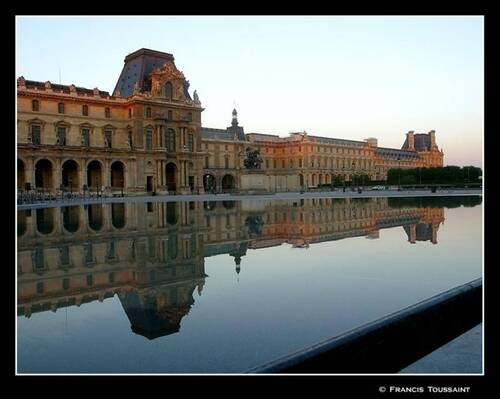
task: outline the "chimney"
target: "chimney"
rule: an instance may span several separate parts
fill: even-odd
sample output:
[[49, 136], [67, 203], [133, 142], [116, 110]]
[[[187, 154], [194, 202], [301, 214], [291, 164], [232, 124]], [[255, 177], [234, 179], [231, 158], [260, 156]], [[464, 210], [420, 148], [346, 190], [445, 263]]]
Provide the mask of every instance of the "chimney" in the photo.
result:
[[377, 147], [378, 143], [378, 140], [375, 138], [372, 137], [365, 139], [365, 142], [367, 142], [369, 146], [373, 147]]
[[414, 151], [415, 149], [415, 144], [414, 131], [409, 131], [407, 134], [408, 150]]
[[431, 150], [437, 148], [435, 137], [435, 130], [430, 130], [428, 134], [429, 134], [431, 143]]

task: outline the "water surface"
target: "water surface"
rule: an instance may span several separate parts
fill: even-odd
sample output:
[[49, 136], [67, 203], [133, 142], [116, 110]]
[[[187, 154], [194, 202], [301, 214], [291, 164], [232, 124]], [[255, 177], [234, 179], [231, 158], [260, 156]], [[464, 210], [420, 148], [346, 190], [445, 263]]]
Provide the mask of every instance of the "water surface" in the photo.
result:
[[482, 209], [480, 197], [408, 198], [328, 199], [112, 204], [18, 211], [17, 292], [18, 296], [17, 347], [18, 373], [211, 373], [242, 372], [389, 314], [448, 289], [482, 276]]

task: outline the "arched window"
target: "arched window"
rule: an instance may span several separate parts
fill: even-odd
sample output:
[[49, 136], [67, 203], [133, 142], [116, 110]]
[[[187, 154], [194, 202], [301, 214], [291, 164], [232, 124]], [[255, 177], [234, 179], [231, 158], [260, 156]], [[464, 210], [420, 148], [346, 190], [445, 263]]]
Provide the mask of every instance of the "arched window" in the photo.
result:
[[107, 118], [111, 118], [111, 112], [109, 107], [106, 107], [105, 110], [105, 117]]
[[83, 105], [82, 108], [82, 115], [87, 116], [88, 116], [88, 105]]
[[151, 117], [151, 109], [150, 107], [146, 107], [145, 114], [146, 117], [149, 118]]
[[39, 111], [39, 101], [35, 99], [36, 100], [32, 100], [32, 111]]
[[58, 103], [58, 113], [63, 114], [64, 114], [65, 110], [64, 107], [64, 103]]
[[171, 82], [167, 82], [165, 85], [165, 97], [168, 99], [172, 99], [172, 86]]

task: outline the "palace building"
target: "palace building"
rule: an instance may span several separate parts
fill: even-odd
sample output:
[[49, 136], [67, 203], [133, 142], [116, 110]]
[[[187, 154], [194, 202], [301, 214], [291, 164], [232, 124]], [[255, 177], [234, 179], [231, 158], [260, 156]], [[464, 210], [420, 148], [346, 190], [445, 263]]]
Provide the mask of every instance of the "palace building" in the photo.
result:
[[292, 133], [287, 137], [258, 133], [245, 133], [234, 109], [231, 125], [225, 129], [202, 128], [201, 115], [203, 109], [195, 89], [192, 96], [189, 91], [190, 83], [176, 66], [173, 55], [143, 48], [126, 56], [123, 68], [113, 93], [80, 87], [27, 80], [23, 77], [17, 78], [17, 188], [22, 189], [41, 189], [53, 192], [59, 190], [121, 192], [132, 194], [159, 193], [201, 193], [205, 191], [224, 191], [239, 190], [245, 170], [244, 162], [246, 148], [259, 149], [263, 162], [260, 170], [268, 177], [266, 191], [289, 191], [332, 183], [333, 178], [341, 176], [346, 182], [361, 174], [368, 175], [374, 180], [384, 180], [390, 168], [430, 167], [443, 165], [443, 153], [436, 144], [435, 131], [424, 133], [409, 132], [401, 149], [379, 147], [375, 138], [358, 141], [316, 136], [305, 132]]

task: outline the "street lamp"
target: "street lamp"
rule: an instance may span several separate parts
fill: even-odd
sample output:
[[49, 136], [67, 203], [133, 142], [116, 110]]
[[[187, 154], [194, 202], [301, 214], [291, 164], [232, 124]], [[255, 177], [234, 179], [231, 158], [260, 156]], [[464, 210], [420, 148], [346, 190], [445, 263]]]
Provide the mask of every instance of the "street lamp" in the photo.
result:
[[355, 191], [356, 180], [355, 167], [355, 161], [353, 161], [352, 164], [352, 168], [353, 172], [352, 177], [352, 191]]
[[400, 164], [401, 158], [399, 157], [397, 158], [398, 162], [398, 191], [401, 191], [400, 176], [401, 169]]
[[342, 170], [342, 174], [343, 188], [343, 192], [347, 191], [346, 190], [345, 179], [345, 168], [343, 165]]

